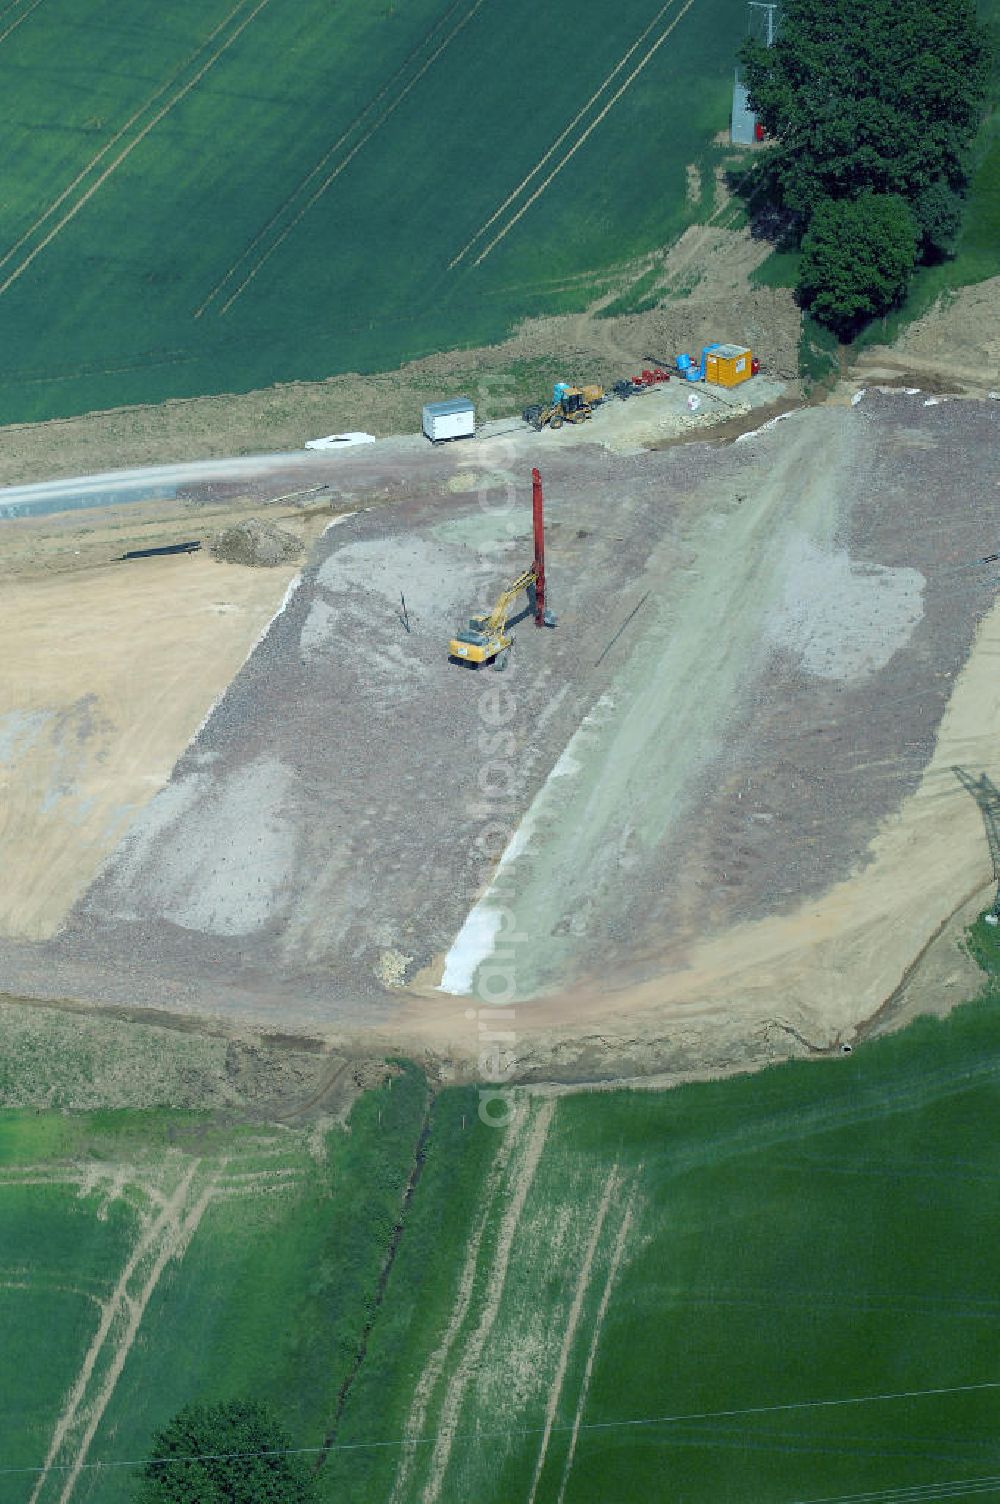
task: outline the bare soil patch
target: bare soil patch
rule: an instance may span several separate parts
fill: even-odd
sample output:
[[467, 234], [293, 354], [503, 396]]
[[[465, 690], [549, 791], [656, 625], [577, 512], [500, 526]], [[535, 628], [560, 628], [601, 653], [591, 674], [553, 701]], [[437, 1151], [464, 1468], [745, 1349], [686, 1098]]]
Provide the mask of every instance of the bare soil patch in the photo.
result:
[[946, 389], [979, 393], [1000, 390], [1000, 277], [955, 290], [944, 295], [926, 315], [905, 329], [892, 347], [874, 346], [862, 352], [856, 364], [856, 374], [867, 379], [904, 373], [926, 391]]
[[295, 570], [250, 571], [218, 563], [204, 553], [107, 564], [84, 571], [8, 579], [0, 604], [0, 625], [5, 641], [18, 645], [7, 661], [0, 707], [0, 763], [5, 795], [0, 816], [5, 879], [0, 897], [0, 932], [37, 938], [54, 932], [137, 813], [168, 779], [172, 766], [278, 606]]
[[680, 443], [703, 443], [708, 440], [714, 443], [727, 444], [801, 408], [803, 404], [800, 397], [788, 395], [735, 411], [731, 417], [719, 417], [719, 410], [709, 406], [701, 423], [693, 422], [664, 438], [649, 445], [651, 449], [668, 448]]
[[302, 552], [302, 544], [294, 534], [273, 524], [254, 517], [236, 523], [218, 533], [212, 541], [211, 550], [213, 557], [220, 562], [246, 566], [272, 568], [298, 558]]
[[123, 552], [161, 547], [189, 540], [198, 541], [206, 551], [217, 533], [242, 524], [266, 507], [266, 524], [292, 534], [300, 549], [316, 538], [338, 509], [336, 493], [298, 482], [298, 488], [307, 494], [282, 500], [282, 493], [291, 489], [276, 476], [270, 483], [211, 483], [183, 488], [175, 498], [158, 497], [119, 504], [67, 510], [45, 515], [0, 519], [0, 580], [25, 579], [85, 573], [115, 566], [115, 574], [145, 572], [155, 577], [156, 560], [119, 562]]
[[308, 1119], [320, 1112], [336, 1115], [374, 1077], [372, 1062], [328, 1054], [320, 1041], [217, 1029], [195, 1018], [154, 1022], [73, 1004], [42, 1005], [33, 1000], [0, 996], [0, 1038], [4, 1044], [0, 1076], [0, 1106], [7, 1108], [54, 1108], [81, 1112], [98, 1108], [197, 1107], [285, 1121]]

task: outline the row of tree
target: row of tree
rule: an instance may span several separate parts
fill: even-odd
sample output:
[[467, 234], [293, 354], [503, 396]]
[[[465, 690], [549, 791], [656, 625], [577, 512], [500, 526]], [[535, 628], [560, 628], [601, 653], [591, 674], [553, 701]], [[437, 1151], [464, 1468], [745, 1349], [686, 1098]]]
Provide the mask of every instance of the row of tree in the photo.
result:
[[774, 143], [757, 166], [753, 190], [784, 211], [792, 237], [802, 246], [799, 298], [843, 338], [902, 298], [916, 264], [946, 257], [955, 247], [969, 172], [969, 148], [979, 125], [989, 84], [993, 52], [991, 33], [978, 20], [971, 0], [783, 0], [778, 38], [769, 48], [751, 40], [743, 47], [742, 60], [752, 107]]

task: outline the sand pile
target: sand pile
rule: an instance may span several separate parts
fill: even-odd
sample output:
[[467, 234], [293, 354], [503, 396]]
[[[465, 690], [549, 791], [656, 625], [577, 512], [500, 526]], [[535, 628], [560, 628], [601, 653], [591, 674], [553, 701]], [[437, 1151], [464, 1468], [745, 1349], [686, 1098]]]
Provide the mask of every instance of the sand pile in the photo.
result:
[[273, 567], [295, 558], [302, 552], [302, 544], [293, 534], [270, 523], [253, 518], [239, 522], [219, 533], [211, 545], [212, 554], [219, 561], [252, 566]]

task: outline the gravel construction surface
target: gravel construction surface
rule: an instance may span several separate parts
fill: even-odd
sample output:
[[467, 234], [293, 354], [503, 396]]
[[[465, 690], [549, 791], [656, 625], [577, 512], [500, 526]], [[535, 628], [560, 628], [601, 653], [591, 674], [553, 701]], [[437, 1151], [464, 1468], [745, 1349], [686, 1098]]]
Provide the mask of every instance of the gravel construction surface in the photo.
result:
[[[997, 548], [1000, 535], [1000, 413], [991, 405], [956, 402], [924, 408], [925, 400], [870, 392], [857, 407], [802, 415], [779, 425], [784, 444], [775, 445], [773, 432], [743, 441], [727, 452], [737, 463], [775, 464], [790, 509], [814, 501], [806, 533], [802, 511], [790, 531], [778, 523], [767, 549], [777, 568], [761, 599], [762, 653], [755, 649], [753, 675], [736, 704], [726, 735], [673, 837], [683, 856], [670, 883], [671, 902], [649, 893], [628, 919], [658, 937], [653, 949], [682, 951], [689, 937], [720, 932], [734, 923], [789, 911], [867, 865], [873, 832], [915, 791], [933, 750], [941, 719], [981, 618], [997, 599], [1000, 567], [972, 563]], [[625, 943], [604, 954], [624, 974], [642, 974], [635, 948]], [[720, 630], [733, 618], [720, 591]]]
[[386, 446], [338, 457], [337, 501], [359, 509], [323, 535], [289, 600], [159, 794], [144, 810], [54, 942], [0, 948], [0, 983], [18, 989], [152, 1004], [335, 1029], [392, 1021], [401, 996], [387, 982], [438, 981], [446, 959], [482, 997], [504, 934], [517, 937], [514, 990], [519, 997], [592, 976], [629, 978], [700, 937], [817, 895], [862, 866], [874, 831], [918, 783], [952, 686], [997, 586], [993, 570], [963, 567], [997, 547], [1000, 407], [869, 392], [860, 404], [803, 410], [742, 441], [616, 456], [584, 442], [549, 446], [544, 457], [550, 602], [560, 618], [555, 632], [521, 621], [508, 674], [475, 673], [447, 661], [447, 641], [457, 625], [530, 562], [530, 450], [516, 434], [440, 451]]

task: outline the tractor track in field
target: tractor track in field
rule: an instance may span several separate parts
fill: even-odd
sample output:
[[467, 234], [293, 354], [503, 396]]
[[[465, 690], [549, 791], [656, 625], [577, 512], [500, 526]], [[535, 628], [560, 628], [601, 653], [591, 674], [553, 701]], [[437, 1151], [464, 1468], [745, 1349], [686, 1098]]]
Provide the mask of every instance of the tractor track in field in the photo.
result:
[[69, 1166], [53, 1168], [27, 1166], [0, 1172], [0, 1188], [7, 1186], [33, 1186], [47, 1184], [78, 1184], [85, 1187], [90, 1181], [86, 1170]]
[[25, 1271], [27, 1277], [23, 1279], [6, 1278], [0, 1271], [0, 1289], [21, 1291], [35, 1294], [39, 1292], [68, 1294], [90, 1301], [101, 1310], [103, 1305], [100, 1295], [81, 1286], [48, 1280], [44, 1276], [38, 1277], [31, 1271]]
[[604, 1189], [593, 1223], [576, 1282], [572, 1304], [567, 1317], [561, 1346], [546, 1408], [544, 1426], [527, 1504], [534, 1504], [547, 1456], [548, 1448], [558, 1409], [572, 1348], [589, 1287], [595, 1255], [612, 1198], [621, 1187], [621, 1179], [617, 1162], [606, 1177]]
[[269, 259], [278, 249], [372, 137], [404, 101], [449, 45], [456, 35], [469, 23], [486, 0], [474, 0], [473, 5], [404, 87], [393, 101], [313, 193], [295, 216], [253, 266], [244, 280], [219, 310], [219, 316], [223, 317], [255, 278]]
[[581, 134], [545, 179], [476, 258], [473, 264], [479, 266], [545, 192], [552, 182], [586, 142], [619, 100], [694, 4], [694, 0], [687, 0], [681, 10], [640, 61], [596, 117]]
[[298, 199], [312, 181], [369, 115], [382, 101], [432, 39], [463, 4], [465, 0], [453, 0], [447, 10], [411, 50], [390, 78], [355, 116], [344, 129], [333, 144], [279, 205], [194, 312], [194, 318], [201, 318], [215, 298], [232, 279], [241, 263], [249, 257], [283, 215]]
[[523, 1112], [517, 1115], [512, 1126], [506, 1132], [488, 1173], [481, 1198], [481, 1210], [466, 1246], [455, 1297], [445, 1330], [433, 1352], [422, 1367], [408, 1411], [403, 1446], [389, 1504], [402, 1504], [416, 1454], [416, 1442], [423, 1434], [429, 1407], [435, 1391], [469, 1311], [474, 1293], [481, 1244], [513, 1153], [528, 1121], [528, 1114]]
[[[228, 1173], [231, 1157], [224, 1155], [212, 1160], [193, 1158], [167, 1195], [155, 1195], [139, 1167], [124, 1164], [109, 1167], [108, 1196], [122, 1195], [128, 1186], [138, 1186], [157, 1206], [146, 1216], [137, 1239], [115, 1283], [108, 1293], [42, 1282], [42, 1288], [65, 1289], [94, 1301], [100, 1310], [100, 1320], [54, 1426], [47, 1451], [29, 1502], [58, 1498], [58, 1504], [69, 1504], [97, 1433], [115, 1393], [165, 1269], [172, 1261], [181, 1261], [210, 1206], [228, 1197], [294, 1192], [302, 1180], [300, 1171], [290, 1165]], [[0, 1287], [35, 1289], [39, 1281], [20, 1282], [18, 1269], [0, 1270]]]
[[[18, 29], [43, 2], [43, 0], [33, 0], [17, 19], [4, 29], [0, 34], [0, 45], [14, 32]], [[12, 10], [16, 8], [16, 4], [8, 7], [0, 18], [0, 25], [4, 17]]]
[[[231, 33], [219, 49], [210, 57], [190, 80], [180, 88], [114, 159], [70, 209], [0, 284], [0, 297], [24, 274], [40, 253], [47, 248], [152, 131], [201, 81], [215, 64], [251, 24], [259, 13], [269, 4], [271, 0], [257, 0], [257, 4]], [[213, 34], [214, 37], [241, 7], [237, 6]]]
[[[58, 1502], [63, 1504], [70, 1498], [93, 1435], [134, 1342], [138, 1326], [167, 1260], [186, 1245], [182, 1230], [185, 1206], [201, 1162], [194, 1160], [156, 1216], [151, 1217], [128, 1258], [113, 1291], [103, 1305], [102, 1317], [54, 1428], [43, 1464], [28, 1503], [37, 1504], [63, 1448], [70, 1443], [76, 1428], [83, 1423], [82, 1439], [76, 1443], [72, 1463]], [[96, 1396], [89, 1394], [94, 1373], [110, 1347], [113, 1357]], [[129, 1294], [129, 1285], [149, 1258], [153, 1266], [138, 1297]], [[124, 1329], [120, 1337], [115, 1336], [115, 1327], [124, 1320]]]
[[666, 2], [602, 82], [542, 156], [457, 254], [448, 265], [449, 270], [454, 269], [532, 180], [552, 157], [591, 107], [599, 98], [663, 16], [677, 0], [666, 0]]
[[[34, 222], [7, 250], [0, 259], [1, 269], [13, 256], [70, 196], [75, 188], [84, 181], [109, 152], [197, 59], [209, 44], [245, 4], [247, 0], [237, 0], [237, 4], [200, 45], [174, 71], [170, 78], [148, 97], [120, 128], [86, 164]], [[1, 42], [7, 32], [0, 36]], [[35, 0], [36, 6], [42, 0]]]
[[456, 1366], [449, 1379], [437, 1423], [437, 1433], [428, 1468], [428, 1477], [421, 1496], [422, 1504], [435, 1504], [441, 1493], [459, 1423], [461, 1407], [469, 1384], [478, 1367], [484, 1348], [498, 1316], [506, 1284], [514, 1239], [520, 1225], [522, 1213], [544, 1151], [556, 1104], [552, 1099], [543, 1101], [533, 1114], [527, 1132], [523, 1155], [517, 1169], [508, 1204], [501, 1217], [484, 1300], [477, 1323], [466, 1341]]
[[569, 1446], [558, 1493], [557, 1504], [563, 1504], [587, 1401], [594, 1364], [604, 1323], [632, 1224], [637, 1191], [634, 1185], [629, 1196], [615, 1242], [600, 1304], [596, 1315], [590, 1344], [582, 1378], [580, 1392], [571, 1432]]
[[[221, 1173], [226, 1161], [218, 1161], [213, 1175], [192, 1207], [171, 1226], [169, 1235], [161, 1244], [145, 1284], [137, 1297], [130, 1300], [126, 1298], [127, 1320], [121, 1340], [116, 1347], [102, 1386], [87, 1408], [87, 1423], [57, 1504], [66, 1504], [71, 1499], [94, 1437], [119, 1381], [129, 1355], [133, 1347], [150, 1300], [168, 1263], [183, 1256], [215, 1194], [215, 1178]], [[198, 1166], [197, 1161], [191, 1173], [193, 1178]]]

